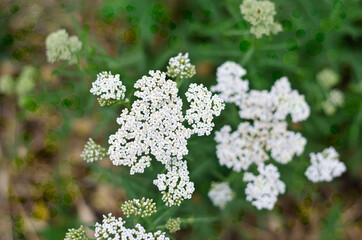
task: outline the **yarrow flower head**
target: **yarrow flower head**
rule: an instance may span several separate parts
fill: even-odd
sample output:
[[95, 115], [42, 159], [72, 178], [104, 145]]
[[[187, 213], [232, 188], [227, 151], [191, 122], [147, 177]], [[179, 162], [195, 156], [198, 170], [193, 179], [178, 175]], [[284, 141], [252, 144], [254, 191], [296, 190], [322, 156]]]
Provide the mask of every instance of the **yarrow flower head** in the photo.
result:
[[165, 227], [168, 231], [172, 233], [180, 230], [181, 219], [180, 218], [176, 218], [176, 219], [171, 218], [166, 222]]
[[188, 91], [186, 93], [187, 101], [191, 103], [190, 109], [186, 110], [186, 115], [185, 117], [189, 124], [192, 125], [193, 133], [197, 133], [199, 137], [200, 136], [205, 135], [210, 135], [211, 132], [214, 126], [213, 119], [213, 115], [219, 116], [221, 112], [225, 106], [224, 101], [217, 95], [212, 96], [211, 92], [206, 89], [201, 83], [200, 85], [194, 84], [190, 84]]
[[77, 62], [76, 58], [75, 53], [79, 51], [82, 47], [82, 43], [79, 41], [78, 37], [74, 36], [69, 37], [68, 33], [63, 29], [62, 29], [48, 35], [46, 39], [46, 53], [48, 62], [53, 63], [57, 61], [66, 60], [71, 64]]
[[244, 19], [249, 22], [252, 26], [250, 30], [252, 34], [256, 35], [256, 38], [260, 38], [264, 35], [269, 36], [272, 32], [272, 34], [276, 34], [282, 30], [281, 24], [274, 21], [274, 16], [276, 15], [275, 6], [272, 2], [264, 0], [265, 1], [251, 0], [244, 0], [240, 7], [241, 13]]
[[144, 196], [141, 200], [137, 199], [130, 200], [123, 203], [121, 207], [122, 210], [124, 214], [128, 217], [132, 216], [131, 215], [143, 217], [148, 217], [157, 212], [156, 208], [156, 204], [153, 201], [153, 199], [145, 199]]
[[251, 173], [245, 172], [243, 181], [248, 182], [247, 186], [245, 190], [246, 198], [249, 201], [260, 210], [263, 209], [267, 209], [272, 210], [277, 200], [278, 195], [285, 193], [285, 184], [279, 179], [280, 175], [277, 168], [271, 164], [265, 166], [264, 164], [259, 164], [258, 169], [259, 175], [257, 176]]
[[338, 177], [342, 175], [342, 173], [346, 171], [346, 167], [344, 163], [339, 160], [339, 155], [333, 147], [328, 147], [330, 148], [325, 149], [320, 153], [311, 153], [310, 156], [311, 160], [311, 164], [306, 170], [305, 174], [310, 181], [315, 182], [320, 182], [324, 181], [328, 182], [332, 181], [333, 178]]
[[[137, 90], [134, 94], [138, 99], [133, 102], [130, 110], [125, 108], [116, 122], [121, 126], [116, 133], [110, 136], [109, 141], [110, 146], [108, 152], [110, 159], [114, 165], [123, 165], [131, 167], [130, 174], [139, 173], [143, 173], [145, 168], [150, 167], [151, 157], [148, 155], [153, 155], [155, 159], [163, 164], [169, 172], [165, 174], [159, 174], [154, 183], [162, 192], [164, 201], [168, 206], [179, 205], [183, 199], [190, 199], [194, 189], [193, 183], [189, 179], [186, 161], [182, 161], [183, 156], [188, 154], [187, 141], [195, 132], [199, 135], [210, 134], [213, 127], [212, 120], [213, 117], [219, 115], [224, 106], [222, 100], [216, 96], [214, 96], [201, 85], [191, 85], [187, 95], [188, 100], [191, 102], [191, 110], [187, 110], [186, 117], [183, 116], [182, 109], [183, 105], [182, 100], [178, 95], [178, 90], [176, 82], [171, 80], [166, 80], [166, 74], [160, 71], [150, 71], [148, 76], [144, 76], [136, 82], [134, 86]], [[183, 124], [186, 119], [194, 128], [190, 129]], [[195, 96], [198, 92], [201, 96]]]
[[[248, 80], [241, 80], [241, 76], [245, 75], [246, 71], [237, 64], [228, 62], [219, 67], [223, 73], [217, 76], [218, 84], [213, 90], [221, 92], [220, 96], [226, 101], [236, 104], [240, 108], [239, 117], [249, 120], [240, 123], [236, 131], [232, 132], [232, 128], [228, 124], [215, 133], [216, 151], [220, 164], [239, 172], [242, 170], [247, 170], [251, 164], [256, 163], [259, 167], [259, 172], [265, 172], [263, 163], [271, 157], [276, 161], [282, 164], [286, 164], [292, 160], [294, 156], [300, 156], [303, 152], [307, 141], [301, 134], [287, 130], [287, 118], [290, 114], [292, 122], [299, 122], [308, 118], [311, 110], [305, 100], [304, 96], [299, 94], [296, 90], [292, 90], [288, 80], [285, 76], [276, 81], [270, 91], [262, 90], [248, 90]], [[284, 185], [281, 181], [277, 180], [276, 190], [267, 184], [263, 190], [258, 183], [269, 179], [269, 175], [265, 176], [262, 174], [256, 178], [256, 183], [249, 183], [247, 190], [249, 195], [247, 199], [259, 208], [266, 208], [271, 209], [277, 198], [278, 193], [284, 192], [282, 189]], [[254, 190], [266, 191], [272, 191], [272, 194], [267, 193], [266, 200], [256, 196]], [[276, 171], [274, 179], [279, 178], [279, 174], [276, 167], [272, 165], [268, 165], [265, 169]], [[255, 181], [248, 172], [244, 181]], [[228, 79], [233, 79], [234, 84], [227, 84]], [[243, 89], [237, 92], [233, 88]], [[233, 77], [233, 72], [237, 72], [236, 77]]]
[[64, 240], [87, 240], [89, 239], [86, 234], [84, 230], [83, 226], [79, 226], [81, 227], [77, 229], [69, 229], [65, 236]]
[[185, 53], [183, 56], [180, 52], [177, 56], [170, 58], [169, 63], [166, 74], [170, 77], [177, 78], [190, 78], [194, 75], [196, 74], [195, 66], [190, 63], [190, 61], [188, 53]]
[[109, 72], [103, 71], [97, 75], [97, 80], [92, 83], [92, 87], [90, 90], [91, 93], [97, 96], [98, 96], [98, 101], [101, 106], [109, 105], [115, 103], [115, 102], [125, 98], [126, 87], [122, 84], [122, 81], [120, 81], [120, 76], [119, 74], [113, 75]]
[[190, 181], [189, 176], [189, 172], [187, 169], [187, 165], [186, 161], [179, 160], [173, 159], [167, 163], [165, 167], [169, 171], [165, 174], [158, 174], [156, 179], [152, 182], [157, 186], [159, 190], [163, 194], [162, 199], [167, 206], [180, 205], [183, 199], [191, 199], [193, 193], [195, 189], [194, 187], [194, 183]]
[[95, 143], [93, 139], [91, 138], [90, 137], [88, 141], [86, 144], [82, 153], [81, 152], [81, 157], [88, 163], [90, 163], [96, 161], [101, 160], [107, 157], [107, 153], [106, 149]]
[[326, 68], [322, 70], [317, 74], [317, 80], [321, 86], [325, 88], [326, 89], [328, 89], [336, 85], [339, 81], [339, 75], [334, 70], [329, 68]]
[[149, 240], [169, 240], [169, 238], [165, 236], [165, 233], [160, 231], [160, 230], [153, 233], [151, 232], [147, 232], [141, 224], [136, 224], [134, 228], [129, 228], [125, 227], [125, 221], [121, 218], [115, 218], [111, 213], [107, 216], [103, 216], [103, 220], [102, 223], [96, 223], [95, 228], [95, 234], [96, 240], [108, 240], [113, 239], [117, 240], [126, 239]]
[[238, 103], [241, 101], [241, 97], [243, 93], [248, 91], [249, 87], [249, 83], [247, 80], [243, 80], [242, 77], [246, 74], [246, 70], [236, 63], [231, 61], [227, 61], [217, 68], [216, 79], [218, 85], [210, 87], [212, 92], [220, 92], [220, 96], [225, 102], [230, 103]]
[[216, 182], [212, 183], [211, 188], [208, 193], [208, 195], [214, 205], [222, 209], [224, 209], [227, 203], [231, 201], [234, 197], [234, 192], [233, 192], [228, 184], [228, 183], [223, 182], [219, 183], [214, 183]]

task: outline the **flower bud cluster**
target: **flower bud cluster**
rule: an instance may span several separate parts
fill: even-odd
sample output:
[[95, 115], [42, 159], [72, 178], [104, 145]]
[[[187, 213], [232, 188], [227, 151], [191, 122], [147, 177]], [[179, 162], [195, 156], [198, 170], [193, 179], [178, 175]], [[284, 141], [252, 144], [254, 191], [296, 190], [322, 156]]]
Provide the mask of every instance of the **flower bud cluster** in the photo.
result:
[[84, 230], [83, 226], [80, 226], [80, 228], [76, 229], [73, 228], [68, 230], [64, 239], [65, 240], [88, 240], [88, 238]]
[[178, 55], [169, 59], [169, 65], [167, 66], [167, 70], [166, 74], [170, 77], [177, 78], [190, 78], [197, 73], [196, 72], [195, 66], [190, 63], [190, 61], [188, 53], [186, 53], [183, 56], [180, 52]]
[[168, 231], [172, 233], [177, 231], [180, 230], [181, 219], [180, 218], [174, 219], [170, 218], [165, 225], [165, 227]]
[[153, 233], [151, 232], [146, 232], [145, 228], [141, 224], [137, 223], [134, 228], [129, 228], [125, 227], [125, 221], [121, 218], [115, 218], [110, 212], [107, 216], [103, 216], [103, 220], [102, 223], [96, 223], [95, 228], [95, 234], [96, 240], [125, 239], [130, 239], [165, 240], [169, 240], [169, 238], [165, 236], [165, 233], [159, 230]]
[[86, 144], [82, 153], [81, 152], [81, 157], [88, 163], [90, 163], [96, 161], [101, 160], [107, 157], [107, 153], [106, 149], [102, 148], [100, 145], [96, 144], [92, 138], [89, 138], [88, 142]]
[[132, 216], [131, 215], [144, 217], [148, 217], [157, 212], [156, 205], [153, 201], [153, 199], [145, 199], [144, 196], [141, 200], [137, 199], [130, 200], [123, 203], [121, 207], [122, 210], [124, 214], [128, 217]]

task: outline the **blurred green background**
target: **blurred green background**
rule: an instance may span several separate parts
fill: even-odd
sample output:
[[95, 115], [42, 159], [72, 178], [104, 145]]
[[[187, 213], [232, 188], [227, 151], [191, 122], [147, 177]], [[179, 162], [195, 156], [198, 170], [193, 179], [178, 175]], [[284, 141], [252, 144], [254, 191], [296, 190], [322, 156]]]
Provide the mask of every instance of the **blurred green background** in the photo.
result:
[[[258, 39], [249, 34], [250, 25], [242, 18], [239, 7], [241, 0], [210, 1], [202, 0], [167, 1], [127, 0], [81, 1], [0, 0], [0, 79], [11, 78], [15, 84], [12, 88], [1, 87], [0, 98], [0, 239], [63, 239], [67, 228], [93, 224], [109, 212], [121, 217], [120, 206], [125, 199], [147, 197], [158, 199], [159, 213], [151, 219], [155, 225], [164, 224], [163, 219], [178, 216], [195, 218], [182, 225], [182, 230], [172, 236], [177, 239], [362, 239], [362, 202], [360, 198], [362, 174], [362, 1], [358, 0], [295, 0], [274, 0], [277, 12], [275, 19], [282, 23], [283, 31], [275, 36]], [[189, 152], [187, 157], [191, 180], [195, 182], [196, 190], [191, 200], [184, 201], [180, 207], [166, 208], [160, 199], [160, 194], [152, 183], [157, 171], [149, 171], [141, 175], [130, 176], [127, 168], [112, 166], [109, 160], [87, 165], [79, 156], [88, 138], [92, 137], [103, 146], [107, 146], [107, 137], [118, 129], [115, 121], [121, 110], [118, 106], [100, 107], [89, 91], [92, 82], [101, 70], [120, 74], [129, 94], [135, 81], [152, 69], [166, 70], [167, 60], [179, 52], [189, 52], [192, 63], [196, 65], [197, 75], [184, 83], [180, 91], [184, 93], [189, 82], [203, 83], [208, 87], [216, 83], [216, 68], [225, 61], [230, 60], [240, 63], [247, 71], [251, 89], [269, 89], [276, 79], [287, 75], [293, 88], [304, 94], [311, 108], [311, 116], [306, 122], [288, 125], [290, 129], [301, 132], [308, 140], [304, 154], [287, 165], [277, 164], [288, 192], [281, 196], [273, 211], [259, 211], [246, 201], [241, 173], [237, 174], [219, 165], [215, 152], [214, 134], [207, 137], [192, 137], [188, 142]], [[309, 152], [319, 152], [329, 146], [335, 146], [348, 171], [330, 183], [311, 184], [303, 173], [309, 164]], [[48, 34], [63, 27], [72, 35], [77, 35], [84, 44], [77, 64], [59, 63], [47, 64], [45, 52], [45, 39]], [[343, 91], [344, 105], [327, 115], [322, 106], [330, 90], [322, 88], [316, 79], [317, 73], [326, 68], [331, 69], [339, 75], [339, 82], [334, 88]], [[229, 180], [237, 197], [222, 211], [212, 205], [207, 196], [211, 181]], [[235, 106], [228, 105], [216, 122], [215, 131], [227, 124], [235, 128], [240, 121]], [[209, 219], [198, 223], [197, 218]], [[161, 168], [156, 162], [154, 169]]]

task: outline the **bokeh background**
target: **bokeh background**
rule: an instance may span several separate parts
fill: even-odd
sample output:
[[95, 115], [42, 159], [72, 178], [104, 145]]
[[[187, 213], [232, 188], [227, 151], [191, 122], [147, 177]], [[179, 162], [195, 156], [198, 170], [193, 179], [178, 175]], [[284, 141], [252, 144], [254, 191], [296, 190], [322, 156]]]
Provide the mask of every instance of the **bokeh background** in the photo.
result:
[[[100, 221], [103, 214], [110, 212], [121, 217], [120, 204], [129, 198], [160, 195], [152, 184], [155, 173], [130, 177], [127, 169], [112, 167], [108, 159], [88, 166], [79, 156], [89, 136], [106, 147], [109, 135], [117, 130], [116, 118], [120, 112], [119, 106], [100, 108], [96, 100], [88, 91], [98, 72], [106, 70], [121, 74], [121, 79], [130, 90], [134, 82], [151, 69], [165, 70], [168, 59], [180, 52], [189, 52], [192, 63], [197, 66], [197, 75], [188, 82], [202, 83], [208, 86], [215, 85], [215, 69], [227, 59], [237, 62], [247, 69], [251, 88], [268, 90], [275, 80], [282, 76], [288, 76], [293, 88], [304, 94], [311, 107], [311, 117], [303, 123], [290, 125], [290, 129], [301, 132], [308, 140], [305, 153], [285, 166], [279, 166], [282, 180], [287, 184], [287, 194], [281, 195], [273, 211], [257, 211], [245, 198], [242, 176], [218, 165], [213, 137], [194, 137], [189, 140], [189, 168], [197, 189], [192, 198], [165, 214], [171, 216], [208, 216], [210, 221], [199, 223], [191, 222], [173, 237], [179, 239], [362, 239], [362, 163], [362, 2], [358, 0], [295, 0], [275, 0], [277, 14], [275, 19], [283, 24], [283, 31], [275, 36], [257, 39], [248, 33], [249, 25], [242, 18], [239, 8], [242, 0], [186, 0], [182, 1], [140, 0], [71, 1], [67, 0], [0, 0], [0, 78], [12, 78], [15, 84], [12, 90], [0, 89], [0, 239], [63, 239], [68, 228]], [[309, 153], [320, 151], [329, 146], [335, 146], [348, 171], [330, 183], [311, 184], [303, 173], [309, 164]], [[46, 63], [45, 39], [48, 34], [63, 27], [72, 35], [77, 35], [84, 44], [77, 65]], [[326, 114], [321, 106], [329, 93], [317, 83], [316, 74], [326, 68], [334, 69], [340, 80], [335, 88], [343, 91], [345, 102], [334, 114]], [[223, 212], [213, 206], [206, 195], [212, 182], [226, 179], [231, 180], [236, 197]], [[216, 121], [216, 131], [227, 123], [235, 128], [240, 121], [234, 106], [230, 105]]]

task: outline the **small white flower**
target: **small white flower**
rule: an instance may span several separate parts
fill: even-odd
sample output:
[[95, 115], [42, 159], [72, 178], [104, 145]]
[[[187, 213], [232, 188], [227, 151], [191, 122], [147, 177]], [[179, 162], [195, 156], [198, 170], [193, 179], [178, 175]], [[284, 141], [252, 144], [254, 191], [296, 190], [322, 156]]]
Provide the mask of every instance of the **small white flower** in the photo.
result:
[[265, 166], [264, 164], [259, 164], [258, 169], [259, 175], [257, 176], [251, 173], [247, 172], [244, 175], [244, 181], [249, 182], [245, 190], [246, 197], [247, 201], [249, 201], [260, 210], [263, 209], [267, 209], [272, 210], [277, 200], [278, 195], [285, 193], [285, 184], [279, 179], [280, 175], [277, 168], [271, 164]]
[[80, 228], [76, 229], [73, 228], [68, 230], [64, 239], [65, 240], [88, 240], [88, 238], [84, 230], [83, 226], [80, 226]]
[[71, 63], [75, 63], [76, 61], [75, 53], [79, 51], [82, 47], [82, 44], [76, 36], [69, 37], [68, 33], [63, 29], [62, 29], [48, 35], [46, 39], [46, 51], [48, 62], [53, 63], [56, 61], [66, 60], [70, 62]]
[[193, 133], [197, 133], [199, 137], [200, 136], [205, 135], [210, 135], [211, 132], [214, 126], [213, 119], [213, 115], [219, 116], [221, 112], [225, 106], [224, 101], [217, 95], [212, 96], [211, 92], [205, 87], [201, 83], [200, 85], [194, 84], [190, 84], [188, 91], [185, 93], [187, 100], [190, 104], [190, 108], [186, 112], [185, 118], [192, 127]]
[[97, 75], [97, 77], [96, 81], [92, 82], [92, 87], [90, 90], [90, 92], [98, 97], [98, 101], [101, 106], [109, 105], [117, 101], [125, 98], [126, 87], [123, 85], [119, 74], [113, 75], [109, 72], [103, 71]]
[[310, 181], [315, 182], [320, 182], [325, 181], [330, 182], [333, 178], [338, 177], [342, 175], [342, 173], [346, 171], [346, 167], [344, 163], [339, 160], [339, 155], [333, 147], [328, 147], [330, 148], [325, 149], [320, 153], [311, 153], [310, 156], [311, 160], [311, 164], [306, 170], [305, 174]]
[[227, 182], [226, 184], [225, 182], [217, 183], [213, 182], [215, 183], [212, 183], [211, 188], [209, 191], [208, 195], [214, 205], [222, 209], [224, 209], [227, 203], [231, 201], [233, 199], [234, 195], [234, 194]]
[[169, 59], [169, 64], [167, 67], [167, 72], [166, 74], [170, 77], [174, 77], [172, 78], [178, 77], [182, 79], [183, 78], [190, 78], [197, 73], [196, 72], [195, 66], [190, 63], [190, 61], [188, 53], [186, 53], [183, 56], [180, 52], [178, 55]]

